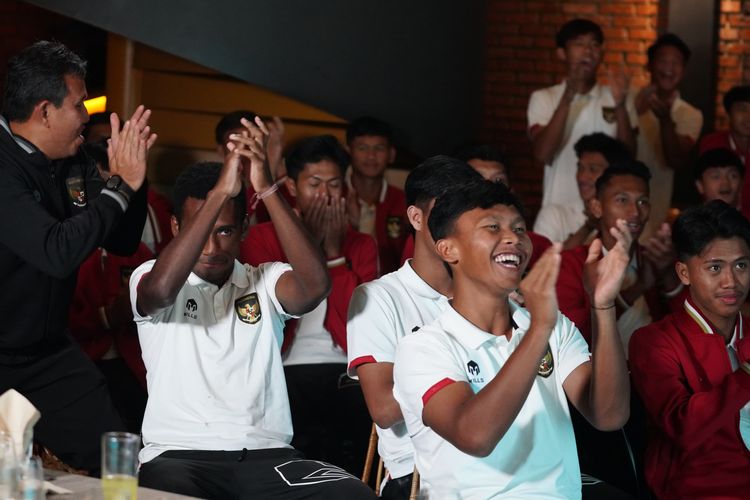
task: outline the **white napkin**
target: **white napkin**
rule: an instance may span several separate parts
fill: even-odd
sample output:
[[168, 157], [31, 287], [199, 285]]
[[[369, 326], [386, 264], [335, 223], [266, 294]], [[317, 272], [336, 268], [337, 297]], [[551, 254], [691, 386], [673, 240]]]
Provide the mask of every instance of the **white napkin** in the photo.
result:
[[40, 419], [40, 414], [33, 404], [21, 394], [14, 389], [10, 389], [0, 396], [0, 430], [9, 434], [14, 441], [15, 452], [19, 461], [25, 459], [25, 453], [33, 436], [32, 430], [34, 425]]

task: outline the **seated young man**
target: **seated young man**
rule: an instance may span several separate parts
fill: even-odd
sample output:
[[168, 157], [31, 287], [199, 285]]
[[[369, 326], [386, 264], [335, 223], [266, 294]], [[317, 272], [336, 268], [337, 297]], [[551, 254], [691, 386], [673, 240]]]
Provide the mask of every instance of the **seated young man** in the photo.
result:
[[350, 122], [346, 132], [347, 147], [351, 156], [352, 169], [347, 172], [346, 180], [348, 191], [347, 210], [352, 227], [375, 238], [379, 247], [380, 269], [383, 274], [394, 271], [398, 268], [406, 237], [406, 211], [405, 196], [403, 190], [388, 184], [385, 178], [385, 169], [394, 162], [396, 156], [391, 127], [386, 123], [373, 117], [362, 117]]
[[[592, 312], [597, 326], [592, 355], [576, 327], [558, 311], [554, 285], [560, 265], [559, 243], [550, 248], [521, 282], [521, 277], [530, 255], [530, 244], [519, 202], [504, 185], [485, 182], [460, 187], [437, 199], [428, 221], [439, 254], [453, 275], [453, 301], [435, 321], [400, 340], [397, 350], [394, 368], [395, 392], [416, 451], [416, 463], [429, 498], [543, 497], [572, 499], [581, 497], [581, 481], [567, 398], [599, 429], [617, 429], [628, 419], [629, 384], [624, 354], [616, 332], [614, 303], [628, 260], [628, 248], [631, 238], [622, 219], [610, 234], [618, 241], [600, 261], [601, 243], [593, 243], [587, 262], [587, 285], [592, 294]], [[508, 297], [520, 286], [526, 302], [525, 310]]]
[[[701, 154], [711, 149], [720, 148], [730, 149], [742, 160], [744, 167], [748, 167], [750, 160], [750, 85], [732, 87], [724, 96], [723, 105], [729, 120], [729, 129], [714, 132], [703, 137], [699, 144], [699, 150]], [[741, 206], [740, 210], [746, 217], [750, 217], [750, 175], [743, 180], [741, 192]]]
[[[315, 243], [321, 247], [327, 260], [328, 273], [332, 284], [329, 297], [297, 322], [288, 321], [285, 331], [283, 362], [294, 430], [293, 446], [306, 454], [338, 465], [355, 474], [361, 473], [365, 457], [371, 424], [359, 384], [347, 384], [347, 312], [352, 294], [358, 285], [375, 279], [378, 274], [378, 249], [373, 237], [353, 230], [348, 224], [344, 194], [344, 173], [349, 163], [349, 155], [332, 135], [307, 138], [299, 143], [287, 157], [287, 188], [295, 200], [298, 214]], [[266, 262], [288, 262], [278, 237], [276, 224], [269, 222], [251, 227], [241, 247], [240, 261], [256, 266]]]
[[705, 151], [697, 160], [695, 171], [695, 185], [704, 202], [719, 199], [733, 207], [740, 209], [740, 193], [745, 170], [742, 160], [730, 150], [723, 148], [718, 148]]
[[434, 248], [434, 243], [426, 223], [436, 198], [457, 185], [479, 181], [483, 178], [464, 162], [445, 156], [436, 156], [428, 159], [411, 171], [406, 180], [405, 189], [408, 207], [407, 214], [414, 233], [413, 257], [403, 264], [399, 270], [358, 287], [351, 299], [347, 326], [349, 375], [359, 379], [372, 420], [376, 423], [379, 438], [378, 449], [388, 473], [387, 481], [381, 491], [382, 498], [393, 500], [406, 500], [409, 496], [414, 466], [413, 448], [403, 420], [401, 410], [393, 396], [393, 363], [398, 342], [411, 331], [433, 321], [445, 308], [452, 293], [451, 278]]
[[[627, 161], [610, 165], [596, 181], [596, 194], [591, 203], [592, 214], [596, 219], [605, 252], [618, 243], [610, 231], [619, 219], [626, 219], [628, 232], [635, 242], [630, 249], [630, 259], [625, 278], [616, 298], [617, 325], [625, 350], [632, 334], [636, 329], [660, 318], [666, 311], [668, 301], [682, 290], [673, 268], [674, 257], [668, 226], [661, 229], [657, 237], [652, 238], [646, 246], [639, 245], [637, 241], [648, 219], [649, 213], [649, 182], [650, 174], [647, 167], [639, 162]], [[581, 246], [562, 252], [562, 265], [556, 287], [560, 309], [580, 330], [587, 342], [592, 342], [591, 302], [584, 286], [585, 262], [589, 253], [590, 246]]]
[[[141, 485], [203, 498], [373, 498], [372, 491], [340, 468], [305, 459], [291, 446], [292, 428], [280, 352], [283, 323], [287, 318], [304, 314], [315, 308], [328, 292], [330, 283], [320, 251], [310, 240], [300, 222], [276, 190], [264, 159], [268, 131], [258, 118], [257, 127], [245, 121], [249, 136], [230, 135], [230, 153], [223, 163], [194, 164], [183, 171], [175, 185], [174, 238], [156, 261], [149, 261], [134, 271], [130, 283], [132, 304], [146, 367], [149, 397], [144, 418], [140, 481]], [[254, 267], [236, 261], [246, 224], [242, 156], [250, 160], [248, 180], [265, 203], [278, 229], [278, 237], [290, 264], [270, 263]]]
[[534, 226], [535, 232], [552, 240], [563, 242], [563, 249], [568, 249], [591, 242], [597, 235], [597, 225], [595, 217], [591, 213], [590, 204], [595, 195], [595, 183], [603, 171], [612, 163], [631, 159], [630, 153], [623, 143], [601, 132], [582, 136], [573, 146], [577, 159], [576, 181], [579, 195], [584, 205], [583, 210], [569, 205], [553, 204], [542, 207], [537, 216]]
[[630, 342], [630, 363], [634, 387], [641, 397], [649, 418], [650, 434], [646, 454], [645, 476], [649, 485], [658, 498], [747, 498], [750, 488], [750, 344], [747, 320], [739, 313], [750, 289], [750, 222], [734, 208], [718, 199], [687, 210], [674, 223], [673, 238], [678, 257], [676, 268], [678, 276], [689, 292], [681, 307], [661, 320], [637, 331]]
[[[508, 162], [496, 149], [488, 145], [477, 145], [475, 146], [467, 146], [458, 150], [455, 154], [455, 158], [464, 161], [485, 179], [494, 182], [500, 182], [512, 189], [510, 183], [510, 170]], [[549, 239], [542, 235], [529, 231], [528, 234], [531, 240], [533, 248], [527, 271], [531, 268], [536, 261], [552, 243]], [[409, 235], [402, 254], [402, 264], [414, 255], [414, 237]]]

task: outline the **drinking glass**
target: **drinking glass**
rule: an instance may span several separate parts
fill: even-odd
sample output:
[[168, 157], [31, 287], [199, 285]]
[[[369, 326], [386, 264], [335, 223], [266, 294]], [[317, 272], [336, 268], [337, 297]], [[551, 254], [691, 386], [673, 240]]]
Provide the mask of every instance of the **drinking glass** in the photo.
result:
[[102, 437], [102, 468], [101, 472], [104, 500], [137, 500], [137, 480], [138, 454], [140, 442], [140, 436], [131, 433], [121, 432], [107, 432]]
[[19, 497], [25, 500], [44, 500], [44, 480], [43, 467], [40, 457], [28, 457], [25, 465], [20, 465], [20, 478]]

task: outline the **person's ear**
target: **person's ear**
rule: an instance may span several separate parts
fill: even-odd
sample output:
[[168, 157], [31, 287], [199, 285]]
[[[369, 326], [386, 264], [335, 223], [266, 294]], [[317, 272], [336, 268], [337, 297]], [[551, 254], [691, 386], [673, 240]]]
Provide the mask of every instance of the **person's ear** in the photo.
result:
[[590, 209], [593, 216], [597, 219], [601, 219], [603, 211], [601, 201], [596, 197], [590, 200]]
[[409, 222], [416, 231], [419, 231], [423, 230], [423, 224], [426, 224], [427, 222], [424, 217], [424, 213], [421, 209], [414, 205], [410, 205], [407, 209], [407, 217]]
[[699, 179], [695, 181], [695, 185], [698, 192], [701, 196], [705, 196], [705, 187], [704, 187], [702, 179]]
[[690, 284], [689, 271], [688, 266], [684, 263], [676, 260], [675, 265], [675, 270], [677, 275], [681, 282], [685, 286], [689, 286]]
[[453, 239], [451, 238], [444, 238], [439, 240], [435, 244], [435, 249], [439, 257], [445, 262], [449, 264], [455, 264], [459, 259], [459, 251]]
[[295, 198], [297, 197], [297, 193], [296, 182], [290, 177], [288, 175], [284, 181], [286, 185], [287, 189], [291, 196]]
[[36, 118], [42, 122], [44, 126], [49, 127], [50, 121], [49, 123], [50, 112], [53, 105], [51, 101], [43, 100], [38, 103], [33, 109], [31, 117]]
[[173, 238], [174, 237], [179, 233], [179, 223], [177, 217], [173, 214], [170, 219], [170, 225]]
[[564, 48], [560, 47], [556, 47], [556, 55], [558, 59], [559, 60], [563, 62], [567, 62], [567, 55]]

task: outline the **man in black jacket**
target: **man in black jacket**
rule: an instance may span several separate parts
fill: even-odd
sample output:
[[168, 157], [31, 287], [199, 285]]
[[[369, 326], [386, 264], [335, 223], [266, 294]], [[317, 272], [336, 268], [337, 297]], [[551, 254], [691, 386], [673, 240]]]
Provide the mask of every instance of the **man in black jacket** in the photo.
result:
[[109, 149], [111, 178], [104, 181], [91, 160], [77, 150], [84, 140], [80, 135], [89, 117], [83, 103], [86, 96], [84, 61], [62, 44], [43, 41], [26, 48], [9, 62], [5, 80], [0, 131], [0, 316], [0, 393], [13, 387], [37, 406], [42, 416], [35, 428], [35, 438], [73, 467], [97, 472], [99, 468], [99, 440], [102, 432], [122, 429], [122, 423], [111, 403], [103, 377], [67, 335], [67, 317], [79, 266], [99, 245], [116, 254], [133, 254], [139, 243], [146, 216], [145, 157], [155, 138], [147, 125], [151, 112], [139, 107], [120, 132], [119, 119], [113, 113], [112, 126], [113, 133]]

